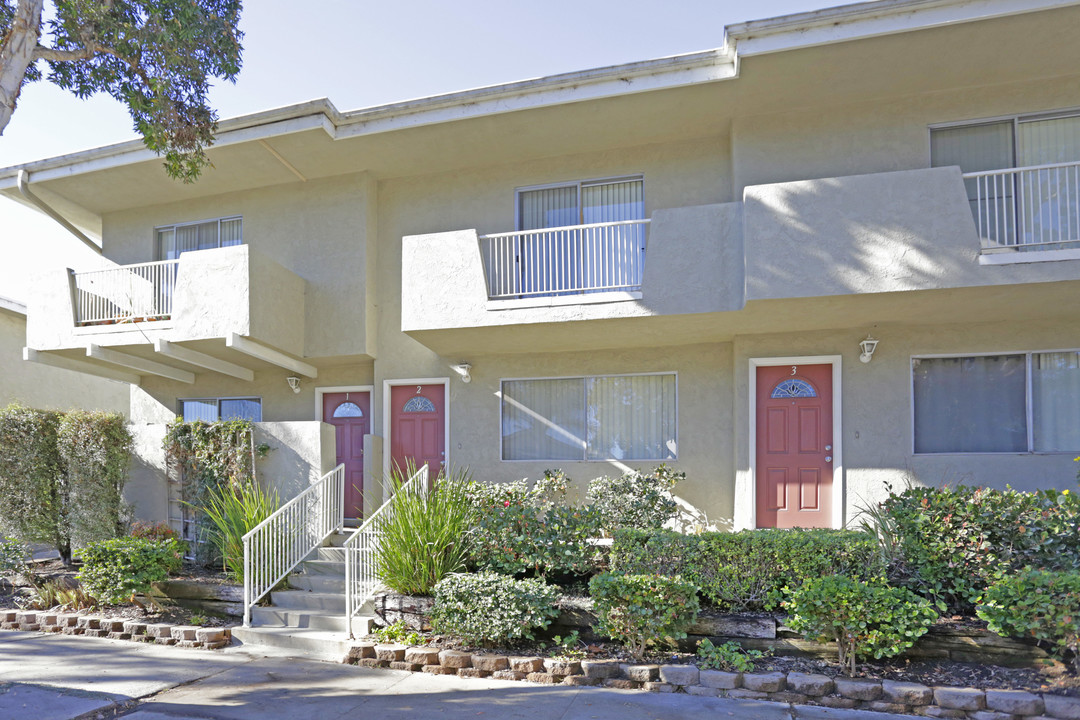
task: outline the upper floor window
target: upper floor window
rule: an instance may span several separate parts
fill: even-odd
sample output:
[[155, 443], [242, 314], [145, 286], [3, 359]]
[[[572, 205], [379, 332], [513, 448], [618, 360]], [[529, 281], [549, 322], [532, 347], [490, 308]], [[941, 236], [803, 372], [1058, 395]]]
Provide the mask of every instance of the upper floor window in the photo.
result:
[[1058, 351], [969, 356], [912, 358], [914, 453], [984, 453], [1075, 452], [1080, 449], [1080, 427], [1077, 410], [1080, 405], [1080, 351]]
[[959, 166], [964, 174], [969, 202], [979, 231], [991, 250], [1065, 249], [1080, 241], [1080, 122], [1080, 113], [1060, 113], [1053, 115], [1022, 116], [972, 123], [931, 128], [931, 163], [934, 167]]
[[193, 250], [199, 250], [242, 244], [242, 218], [238, 216], [160, 227], [156, 229], [156, 251], [158, 260], [170, 260], [178, 258], [182, 253]]
[[532, 230], [589, 224], [637, 220], [644, 219], [643, 178], [634, 177], [587, 181], [531, 188], [522, 188], [517, 191], [517, 230]]
[[197, 420], [212, 422], [220, 420], [249, 420], [255, 422], [261, 422], [261, 399], [257, 397], [242, 397], [238, 398], [196, 398], [180, 400], [180, 414], [185, 422], [191, 422]]

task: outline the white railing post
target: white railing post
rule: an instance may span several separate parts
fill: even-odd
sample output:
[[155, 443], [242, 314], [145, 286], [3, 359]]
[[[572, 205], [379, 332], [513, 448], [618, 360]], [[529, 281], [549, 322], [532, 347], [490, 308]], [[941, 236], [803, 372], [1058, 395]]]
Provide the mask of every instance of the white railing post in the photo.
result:
[[[343, 544], [345, 554], [346, 576], [346, 604], [345, 619], [346, 631], [349, 638], [353, 638], [352, 620], [374, 593], [377, 581], [375, 562], [382, 534], [381, 527], [390, 516], [393, 498], [391, 495]], [[429, 466], [425, 465], [394, 493], [411, 492], [427, 493]]]
[[332, 534], [343, 526], [343, 516], [339, 513], [321, 513], [320, 508], [343, 503], [345, 468], [342, 463], [280, 508], [244, 536], [244, 624], [249, 627], [252, 607], [291, 573], [293, 569]]
[[1077, 182], [1080, 177], [1080, 162], [1069, 162], [962, 174], [964, 179], [974, 181], [976, 190], [974, 213], [983, 253], [1050, 250], [1080, 248], [1080, 189]]
[[80, 325], [129, 321], [163, 320], [171, 317], [173, 296], [179, 260], [162, 261], [123, 266], [74, 274], [76, 323]]
[[499, 299], [561, 295], [594, 292], [639, 291], [641, 286], [649, 219], [580, 225], [485, 235], [480, 237], [482, 258], [484, 262], [489, 299]]

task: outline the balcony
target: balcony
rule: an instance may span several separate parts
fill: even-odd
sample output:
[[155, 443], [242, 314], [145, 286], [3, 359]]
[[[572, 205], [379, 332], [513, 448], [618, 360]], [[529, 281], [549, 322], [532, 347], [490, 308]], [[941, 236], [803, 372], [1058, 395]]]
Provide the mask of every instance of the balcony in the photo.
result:
[[987, 264], [1080, 258], [1080, 162], [1071, 162], [963, 174], [970, 193], [975, 192], [971, 205], [981, 243], [981, 262]]
[[650, 220], [644, 219], [485, 235], [479, 238], [484, 264], [489, 300], [571, 296], [587, 293], [622, 292], [640, 292], [646, 256], [647, 230]]
[[27, 304], [27, 359], [135, 383], [144, 375], [155, 375], [186, 383], [194, 382], [195, 372], [208, 370], [250, 381], [255, 370], [273, 366], [314, 378], [316, 369], [299, 359], [304, 355], [306, 281], [245, 244], [184, 253], [176, 260], [123, 265], [77, 273], [64, 268], [38, 278]]
[[171, 318], [179, 260], [167, 260], [78, 273], [73, 274], [75, 305], [75, 325], [79, 327], [124, 323], [167, 320]]

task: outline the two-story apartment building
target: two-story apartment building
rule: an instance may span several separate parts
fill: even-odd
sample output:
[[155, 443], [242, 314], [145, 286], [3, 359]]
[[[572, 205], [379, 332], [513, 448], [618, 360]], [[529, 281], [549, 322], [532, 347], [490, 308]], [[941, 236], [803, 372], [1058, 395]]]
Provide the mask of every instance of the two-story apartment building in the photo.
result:
[[385, 471], [404, 459], [469, 468], [478, 480], [508, 481], [560, 466], [576, 481], [666, 463], [689, 475], [678, 495], [718, 527], [839, 526], [854, 520], [859, 506], [906, 482], [1072, 487], [1080, 441], [1080, 135], [1080, 3], [1075, 0], [883, 0], [727, 27], [723, 48], [346, 112], [323, 100], [224, 121], [210, 156], [215, 167], [193, 186], [170, 182], [156, 157], [134, 141], [0, 171], [0, 193], [53, 211], [96, 242], [115, 267], [89, 274], [56, 269], [43, 277], [28, 305], [27, 358], [55, 359], [131, 383], [133, 423], [159, 425], [173, 418], [248, 417], [266, 424], [282, 452], [262, 476], [305, 474], [344, 461], [349, 476], [346, 503], [355, 515], [379, 500]]

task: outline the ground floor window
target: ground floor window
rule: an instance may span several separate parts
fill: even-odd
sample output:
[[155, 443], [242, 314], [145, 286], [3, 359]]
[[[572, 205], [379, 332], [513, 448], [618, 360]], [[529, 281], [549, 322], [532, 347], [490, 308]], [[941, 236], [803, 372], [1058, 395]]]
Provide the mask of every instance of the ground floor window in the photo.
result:
[[674, 459], [677, 454], [677, 383], [675, 373], [654, 374], [503, 380], [501, 390], [502, 460], [657, 460]]
[[948, 357], [912, 358], [915, 453], [1073, 452], [1080, 449], [1080, 351], [1063, 351]]
[[246, 398], [204, 398], [180, 399], [180, 414], [185, 422], [199, 420], [210, 422], [221, 420], [234, 420], [241, 419], [256, 422], [261, 421], [261, 399], [252, 397]]

